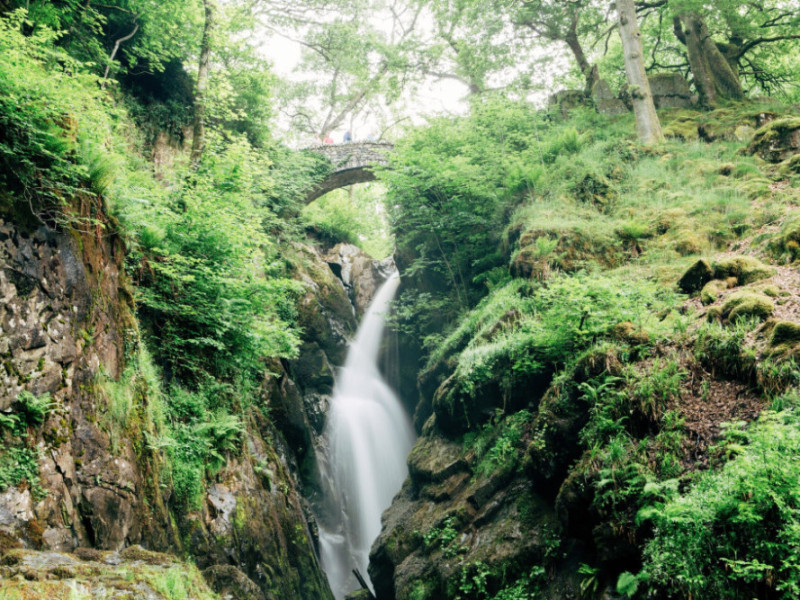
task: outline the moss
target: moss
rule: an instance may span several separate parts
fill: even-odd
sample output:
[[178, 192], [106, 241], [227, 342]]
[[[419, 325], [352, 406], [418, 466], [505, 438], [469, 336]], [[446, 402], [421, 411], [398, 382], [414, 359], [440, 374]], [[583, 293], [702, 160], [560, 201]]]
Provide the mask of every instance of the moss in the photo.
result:
[[776, 298], [787, 294], [788, 293], [783, 291], [780, 287], [776, 285], [766, 284], [768, 285], [758, 286], [753, 289], [772, 298]]
[[728, 283], [725, 281], [716, 279], [707, 283], [700, 292], [700, 297], [702, 304], [707, 305], [714, 303], [722, 291], [728, 288]]
[[800, 344], [800, 323], [795, 323], [791, 321], [779, 321], [773, 325], [769, 341], [769, 349], [767, 353], [770, 356], [785, 356], [795, 354]]
[[795, 218], [785, 222], [781, 228], [780, 234], [770, 242], [768, 249], [775, 258], [782, 259], [787, 259], [791, 261], [797, 260], [800, 256], [800, 219]]
[[667, 124], [664, 129], [664, 135], [669, 138], [679, 139], [685, 141], [696, 141], [699, 137], [698, 128], [698, 124], [693, 115], [683, 115], [675, 120]]
[[630, 321], [618, 323], [613, 329], [612, 332], [613, 337], [621, 341], [627, 342], [633, 345], [641, 345], [649, 343], [650, 337], [648, 333]]
[[139, 546], [134, 545], [126, 548], [120, 552], [120, 556], [126, 560], [143, 562], [149, 565], [168, 565], [175, 562], [176, 559], [170, 555], [149, 551], [144, 549]]
[[784, 177], [800, 174], [800, 153], [796, 154], [783, 162], [779, 168], [779, 174]]
[[774, 310], [774, 305], [771, 299], [767, 296], [760, 293], [748, 291], [742, 291], [731, 295], [725, 301], [722, 306], [722, 315], [730, 321], [735, 321], [741, 318], [748, 317], [756, 317], [762, 320], [770, 316]]
[[593, 205], [602, 212], [608, 212], [614, 205], [617, 199], [618, 194], [612, 183], [606, 176], [595, 173], [587, 173], [581, 181], [575, 186], [574, 191], [575, 197], [582, 202]]
[[681, 208], [671, 208], [662, 212], [657, 219], [656, 224], [656, 233], [663, 235], [672, 229], [687, 218], [687, 214], [685, 210]]
[[794, 146], [796, 141], [792, 139], [794, 135], [800, 128], [800, 117], [790, 116], [777, 119], [765, 125], [758, 130], [747, 150], [751, 154], [757, 154], [767, 161], [773, 163], [781, 162], [794, 152]]
[[682, 256], [687, 256], [696, 255], [701, 253], [709, 247], [708, 240], [703, 236], [692, 230], [681, 230], [676, 233], [675, 246], [675, 250]]
[[725, 279], [735, 276], [739, 285], [745, 285], [770, 277], [774, 274], [774, 269], [765, 265], [756, 258], [749, 256], [738, 256], [717, 261], [713, 264], [714, 279]]
[[708, 261], [700, 259], [691, 266], [684, 274], [678, 282], [679, 289], [685, 293], [692, 294], [701, 290], [714, 276], [714, 271]]
[[22, 543], [15, 537], [8, 533], [0, 529], [0, 558], [9, 551], [13, 549], [20, 548], [22, 547]]
[[779, 321], [774, 325], [770, 339], [769, 344], [772, 347], [788, 343], [793, 345], [800, 342], [800, 324], [788, 321]]

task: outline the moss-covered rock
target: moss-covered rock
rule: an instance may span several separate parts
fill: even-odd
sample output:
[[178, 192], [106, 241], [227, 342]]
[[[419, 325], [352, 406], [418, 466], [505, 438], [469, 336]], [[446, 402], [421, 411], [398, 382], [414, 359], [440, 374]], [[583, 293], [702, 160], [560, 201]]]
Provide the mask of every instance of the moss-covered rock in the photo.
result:
[[774, 269], [764, 264], [759, 260], [750, 256], [737, 256], [723, 259], [713, 262], [713, 270], [714, 278], [719, 279], [726, 279], [730, 277], [735, 277], [737, 281], [738, 285], [746, 285], [770, 277], [775, 273]]
[[707, 283], [702, 289], [700, 293], [700, 297], [702, 304], [707, 305], [714, 303], [717, 299], [722, 291], [728, 288], [728, 284], [727, 281], [716, 279]]
[[770, 242], [768, 247], [772, 255], [779, 260], [784, 260], [793, 261], [800, 258], [800, 219], [795, 218], [788, 220], [783, 224], [779, 235], [774, 237]]
[[714, 270], [706, 259], [700, 259], [691, 266], [684, 274], [678, 282], [678, 286], [681, 291], [687, 294], [693, 294], [699, 291], [710, 281], [714, 278]]
[[800, 174], [800, 153], [792, 156], [788, 159], [781, 163], [779, 170], [779, 174], [784, 177], [788, 177]]
[[756, 317], [763, 320], [769, 317], [774, 312], [774, 304], [770, 298], [764, 294], [750, 291], [742, 291], [730, 295], [725, 301], [722, 306], [722, 316], [730, 321], [735, 321], [741, 318], [750, 317]]
[[756, 154], [768, 162], [773, 163], [779, 163], [791, 157], [800, 151], [800, 117], [790, 116], [777, 119], [765, 125], [758, 130], [748, 148], [749, 154]]
[[800, 323], [788, 321], [776, 321], [772, 327], [767, 354], [771, 356], [777, 356], [794, 354], [800, 344]]
[[149, 552], [137, 548], [126, 556], [112, 552], [100, 552], [90, 560], [86, 554], [81, 557], [64, 553], [23, 550], [12, 550], [3, 557], [0, 567], [0, 597], [16, 600], [37, 600], [43, 598], [82, 600], [101, 598], [112, 600], [127, 600], [139, 598], [171, 600], [178, 598], [191, 598], [195, 600], [221, 600], [219, 596], [210, 589], [195, 566], [189, 563], [183, 563], [171, 555]]
[[674, 249], [682, 256], [689, 256], [699, 254], [709, 249], [709, 243], [708, 238], [694, 230], [682, 229], [675, 233], [674, 238]]
[[202, 572], [203, 576], [214, 591], [226, 599], [233, 600], [264, 600], [265, 596], [257, 585], [241, 571], [232, 565], [213, 565]]
[[602, 212], [610, 210], [617, 200], [618, 193], [613, 184], [606, 176], [596, 173], [587, 173], [579, 183], [575, 186], [574, 191], [575, 197], [580, 201], [594, 206]]
[[770, 339], [770, 346], [776, 346], [780, 344], [790, 343], [794, 344], [800, 342], [800, 323], [798, 323], [787, 321], [779, 321], [774, 325]]
[[698, 125], [696, 118], [700, 113], [693, 113], [689, 114], [683, 114], [674, 120], [666, 124], [664, 128], [664, 135], [669, 138], [679, 139], [685, 141], [694, 141], [699, 138]]

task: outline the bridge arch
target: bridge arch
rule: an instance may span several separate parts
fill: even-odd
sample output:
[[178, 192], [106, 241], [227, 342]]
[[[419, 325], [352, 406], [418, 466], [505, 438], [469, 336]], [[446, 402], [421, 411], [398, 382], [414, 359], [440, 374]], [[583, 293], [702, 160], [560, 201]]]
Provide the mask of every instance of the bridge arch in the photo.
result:
[[336, 189], [359, 183], [374, 181], [376, 178], [372, 170], [374, 166], [387, 164], [387, 154], [393, 149], [393, 145], [389, 143], [369, 142], [359, 142], [355, 143], [330, 144], [308, 147], [306, 151], [323, 156], [332, 164], [333, 170], [325, 179], [306, 194], [306, 204], [310, 203], [321, 196]]

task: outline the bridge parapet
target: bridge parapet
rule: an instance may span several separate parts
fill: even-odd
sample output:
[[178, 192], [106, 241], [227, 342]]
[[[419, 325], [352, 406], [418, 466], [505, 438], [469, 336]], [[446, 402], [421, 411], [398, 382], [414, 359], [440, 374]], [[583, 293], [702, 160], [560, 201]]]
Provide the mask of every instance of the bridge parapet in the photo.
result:
[[372, 181], [376, 178], [371, 169], [379, 165], [386, 165], [388, 161], [387, 155], [393, 148], [393, 144], [376, 142], [358, 142], [338, 144], [323, 144], [305, 148], [305, 151], [321, 155], [328, 159], [334, 168], [327, 178], [307, 194], [306, 199], [307, 204], [326, 193], [339, 188], [359, 183]]

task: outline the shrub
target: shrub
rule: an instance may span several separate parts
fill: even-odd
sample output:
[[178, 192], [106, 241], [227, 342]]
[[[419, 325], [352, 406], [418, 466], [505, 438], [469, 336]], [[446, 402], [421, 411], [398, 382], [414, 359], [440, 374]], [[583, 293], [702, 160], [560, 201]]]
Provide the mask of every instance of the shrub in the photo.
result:
[[797, 484], [800, 473], [800, 420], [796, 411], [790, 410], [782, 413], [766, 413], [745, 435], [747, 446], [738, 445], [739, 455], [721, 469], [704, 473], [689, 491], [667, 503], [656, 522], [655, 538], [645, 548], [645, 572], [654, 586], [667, 594], [685, 597], [732, 599], [760, 597], [795, 598], [800, 594], [800, 558], [796, 551], [800, 541], [800, 491]]
[[716, 322], [705, 324], [698, 330], [694, 350], [695, 357], [714, 373], [721, 373], [745, 381], [751, 380], [755, 373], [755, 357], [746, 351], [745, 342], [746, 336], [754, 328], [754, 322], [748, 319], [741, 319], [727, 328]]

